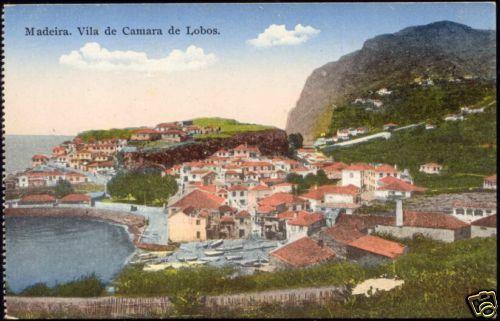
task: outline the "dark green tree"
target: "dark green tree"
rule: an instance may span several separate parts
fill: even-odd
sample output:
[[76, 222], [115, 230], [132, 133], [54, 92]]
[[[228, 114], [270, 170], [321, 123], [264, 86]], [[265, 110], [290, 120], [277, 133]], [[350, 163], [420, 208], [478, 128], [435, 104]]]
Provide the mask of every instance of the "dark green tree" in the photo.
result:
[[65, 196], [74, 192], [73, 188], [70, 182], [66, 180], [59, 180], [56, 184], [55, 189], [54, 191], [57, 198], [61, 198]]
[[177, 185], [174, 177], [167, 175], [162, 178], [160, 174], [153, 172], [139, 172], [122, 172], [115, 176], [108, 184], [107, 188], [110, 195], [116, 199], [122, 199], [131, 196], [135, 199], [135, 203], [140, 204], [159, 204], [166, 203], [171, 195], [175, 194], [177, 190]]
[[289, 146], [294, 149], [296, 150], [297, 149], [302, 148], [303, 144], [303, 136], [299, 133], [293, 133], [288, 136], [288, 138]]

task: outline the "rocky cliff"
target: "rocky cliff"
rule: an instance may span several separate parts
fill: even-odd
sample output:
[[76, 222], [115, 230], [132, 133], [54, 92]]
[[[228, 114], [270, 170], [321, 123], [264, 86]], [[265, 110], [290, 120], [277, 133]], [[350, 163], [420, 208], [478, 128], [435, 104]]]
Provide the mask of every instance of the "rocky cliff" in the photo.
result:
[[241, 144], [247, 144], [253, 146], [257, 146], [264, 155], [285, 155], [288, 150], [288, 144], [286, 132], [278, 129], [271, 129], [262, 131], [241, 133], [228, 138], [209, 139], [195, 142], [191, 144], [178, 146], [167, 150], [150, 152], [130, 152], [123, 155], [124, 166], [128, 169], [134, 169], [142, 167], [157, 166], [168, 168], [176, 164], [202, 159], [206, 158], [222, 148], [229, 149], [233, 148]]
[[336, 104], [340, 104], [349, 95], [354, 95], [370, 90], [376, 90], [382, 87], [389, 87], [393, 84], [412, 81], [417, 77], [475, 77], [496, 78], [496, 31], [474, 29], [465, 25], [447, 21], [441, 21], [422, 26], [410, 27], [393, 34], [381, 35], [366, 41], [361, 49], [342, 57], [338, 61], [328, 63], [312, 72], [306, 82], [296, 106], [289, 112], [286, 129], [288, 133], [300, 132], [304, 137], [306, 142], [309, 142], [329, 125], [331, 116]]

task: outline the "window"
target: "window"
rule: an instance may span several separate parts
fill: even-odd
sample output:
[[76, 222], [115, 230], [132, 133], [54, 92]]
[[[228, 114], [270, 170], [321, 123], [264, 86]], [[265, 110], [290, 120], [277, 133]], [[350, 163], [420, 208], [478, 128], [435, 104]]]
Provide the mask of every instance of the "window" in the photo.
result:
[[354, 177], [354, 174], [353, 173], [349, 173], [349, 177], [352, 178]]
[[473, 215], [473, 210], [471, 209], [466, 209], [466, 214], [469, 215]]
[[196, 221], [196, 225], [200, 225], [201, 222], [198, 218]]
[[490, 214], [493, 212], [490, 210], [485, 210], [486, 214]]
[[201, 233], [202, 232], [198, 231], [196, 233], [196, 238], [199, 239], [201, 238]]
[[456, 211], [456, 214], [460, 215], [464, 215], [465, 213], [464, 209], [460, 208], [458, 208], [454, 211]]
[[234, 190], [232, 193], [233, 198], [234, 197], [236, 196], [236, 192]]
[[239, 222], [240, 220], [240, 224], [243, 224], [244, 222], [244, 218], [240, 218]]
[[241, 191], [240, 194], [240, 196], [244, 196], [244, 191]]
[[483, 211], [479, 209], [475, 209], [477, 210], [474, 210], [474, 215], [477, 216], [481, 216], [483, 215]]
[[379, 177], [383, 177], [383, 173], [381, 173], [380, 172]]

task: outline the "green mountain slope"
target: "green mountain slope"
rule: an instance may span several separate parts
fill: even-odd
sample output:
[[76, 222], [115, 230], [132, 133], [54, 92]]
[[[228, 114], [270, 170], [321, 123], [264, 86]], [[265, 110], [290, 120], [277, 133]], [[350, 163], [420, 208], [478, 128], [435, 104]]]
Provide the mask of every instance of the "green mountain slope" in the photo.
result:
[[[483, 177], [496, 172], [497, 149], [496, 142], [496, 116], [497, 110], [496, 101], [488, 103], [484, 113], [467, 116], [466, 120], [459, 122], [444, 122], [435, 129], [431, 130], [426, 130], [422, 128], [406, 131], [397, 132], [388, 140], [373, 141], [351, 147], [338, 149], [327, 154], [334, 156], [335, 161], [352, 162], [381, 162], [393, 164], [409, 169], [414, 178], [416, 184], [429, 188], [429, 192], [453, 192], [482, 186]], [[444, 172], [437, 176], [428, 175], [418, 172], [419, 166], [428, 162], [436, 162], [445, 166]]]

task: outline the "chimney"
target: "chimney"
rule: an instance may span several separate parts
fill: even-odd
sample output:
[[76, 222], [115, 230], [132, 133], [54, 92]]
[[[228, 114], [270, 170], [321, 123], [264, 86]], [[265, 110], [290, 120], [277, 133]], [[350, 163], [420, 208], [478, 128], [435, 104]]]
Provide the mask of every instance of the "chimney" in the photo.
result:
[[403, 226], [403, 212], [402, 199], [397, 199], [396, 202], [396, 226], [400, 227]]

